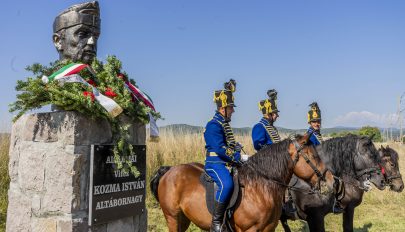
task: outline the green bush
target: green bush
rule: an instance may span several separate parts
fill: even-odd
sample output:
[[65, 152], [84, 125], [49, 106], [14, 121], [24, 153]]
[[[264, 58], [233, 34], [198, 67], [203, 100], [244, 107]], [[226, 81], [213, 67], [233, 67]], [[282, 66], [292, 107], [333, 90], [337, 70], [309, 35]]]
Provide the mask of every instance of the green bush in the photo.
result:
[[357, 134], [356, 131], [342, 131], [338, 132], [334, 132], [330, 134], [330, 137], [334, 138], [337, 137], [341, 137], [351, 134]]
[[373, 137], [373, 141], [376, 142], [382, 142], [382, 138], [381, 134], [380, 129], [376, 127], [366, 126], [359, 129], [358, 134], [364, 136]]

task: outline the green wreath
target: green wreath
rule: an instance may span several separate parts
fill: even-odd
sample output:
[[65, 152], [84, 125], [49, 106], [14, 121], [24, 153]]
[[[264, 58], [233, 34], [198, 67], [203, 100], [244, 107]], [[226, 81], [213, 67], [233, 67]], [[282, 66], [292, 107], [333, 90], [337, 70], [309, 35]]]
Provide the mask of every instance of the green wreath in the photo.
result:
[[19, 80], [15, 89], [20, 92], [17, 96], [16, 102], [10, 104], [9, 112], [18, 112], [12, 121], [15, 121], [24, 114], [29, 111], [51, 104], [62, 110], [70, 111], [74, 110], [92, 118], [103, 118], [109, 121], [112, 129], [114, 148], [114, 159], [117, 168], [125, 172], [131, 172], [136, 178], [141, 174], [126, 157], [133, 155], [133, 147], [129, 142], [129, 124], [125, 124], [116, 117], [112, 116], [98, 100], [99, 94], [103, 95], [103, 98], [116, 103], [124, 115], [128, 116], [131, 120], [140, 122], [146, 124], [149, 122], [149, 113], [156, 119], [161, 118], [160, 114], [156, 112], [135, 97], [127, 87], [126, 82], [135, 85], [134, 79], [129, 79], [127, 74], [121, 71], [123, 63], [114, 56], [108, 56], [105, 64], [95, 59], [87, 69], [83, 69], [77, 74], [83, 82], [67, 82], [63, 83], [61, 80], [51, 81], [42, 81], [44, 80], [62, 68], [73, 63], [69, 60], [52, 62], [48, 67], [37, 63], [26, 68], [27, 71], [31, 71], [34, 75], [26, 80]]

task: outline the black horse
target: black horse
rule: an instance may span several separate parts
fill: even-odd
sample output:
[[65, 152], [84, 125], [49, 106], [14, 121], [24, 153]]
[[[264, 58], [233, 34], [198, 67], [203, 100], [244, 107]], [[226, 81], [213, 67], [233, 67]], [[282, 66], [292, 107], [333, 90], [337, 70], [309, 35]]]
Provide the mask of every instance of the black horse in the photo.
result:
[[[342, 204], [345, 209], [344, 216], [344, 231], [353, 231], [353, 220], [354, 208], [360, 204], [364, 190], [369, 186], [363, 184], [368, 180], [381, 190], [385, 188], [385, 180], [380, 168], [381, 162], [381, 157], [370, 138], [353, 135], [348, 135], [344, 137], [335, 138], [328, 140], [315, 148], [321, 158], [334, 175], [340, 178], [345, 183], [345, 194], [342, 200]], [[307, 221], [311, 231], [325, 231], [324, 222], [325, 215], [332, 212], [335, 196], [331, 195], [308, 194], [306, 190], [310, 190], [309, 186], [300, 179], [294, 176], [290, 182], [296, 191], [292, 190], [291, 194], [297, 208], [297, 213], [299, 218]], [[288, 232], [290, 229], [287, 223], [287, 216], [282, 214], [281, 220], [284, 230]]]

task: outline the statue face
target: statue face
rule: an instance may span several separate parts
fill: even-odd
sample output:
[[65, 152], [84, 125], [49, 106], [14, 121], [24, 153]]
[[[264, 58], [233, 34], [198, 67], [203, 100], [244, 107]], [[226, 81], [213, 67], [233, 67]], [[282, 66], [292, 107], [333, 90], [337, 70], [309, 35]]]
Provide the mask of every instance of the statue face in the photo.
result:
[[53, 38], [55, 46], [59, 53], [61, 59], [70, 59], [74, 61], [80, 61], [89, 64], [96, 57], [97, 49], [97, 41], [100, 34], [99, 28], [88, 26], [84, 24], [80, 24], [62, 30], [57, 33], [55, 33]]

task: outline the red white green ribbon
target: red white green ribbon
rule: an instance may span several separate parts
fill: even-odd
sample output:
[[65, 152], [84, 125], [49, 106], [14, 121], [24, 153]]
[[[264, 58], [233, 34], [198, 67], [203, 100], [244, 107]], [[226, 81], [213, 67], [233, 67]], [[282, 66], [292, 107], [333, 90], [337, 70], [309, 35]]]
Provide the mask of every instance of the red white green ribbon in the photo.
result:
[[126, 87], [130, 90], [135, 98], [142, 101], [144, 104], [154, 111], [156, 111], [152, 100], [151, 99], [148, 95], [134, 85], [133, 85], [128, 81], [125, 82]]
[[78, 73], [86, 67], [93, 75], [95, 75], [91, 68], [90, 68], [85, 64], [77, 64], [73, 63], [63, 67], [54, 73], [49, 77], [43, 75], [42, 80], [45, 84], [50, 82], [56, 80], [61, 84], [68, 83], [81, 83], [92, 88], [93, 93], [96, 99], [100, 104], [109, 114], [113, 118], [119, 115], [124, 110], [113, 100], [105, 96], [98, 91], [98, 89], [86, 82]]
[[42, 77], [42, 81], [45, 83], [51, 82], [51, 81], [60, 79], [60, 78], [74, 74], [77, 74], [82, 70], [87, 67], [89, 66], [85, 64], [80, 64], [72, 63], [63, 67], [48, 77], [44, 76]]
[[[152, 110], [156, 111], [152, 100], [148, 95], [134, 85], [133, 85], [128, 81], [125, 82], [125, 86], [132, 94], [132, 95], [136, 100], [141, 101]], [[153, 115], [149, 112], [148, 115], [149, 115], [150, 131], [150, 137], [159, 137], [159, 129], [157, 125], [156, 120]]]

